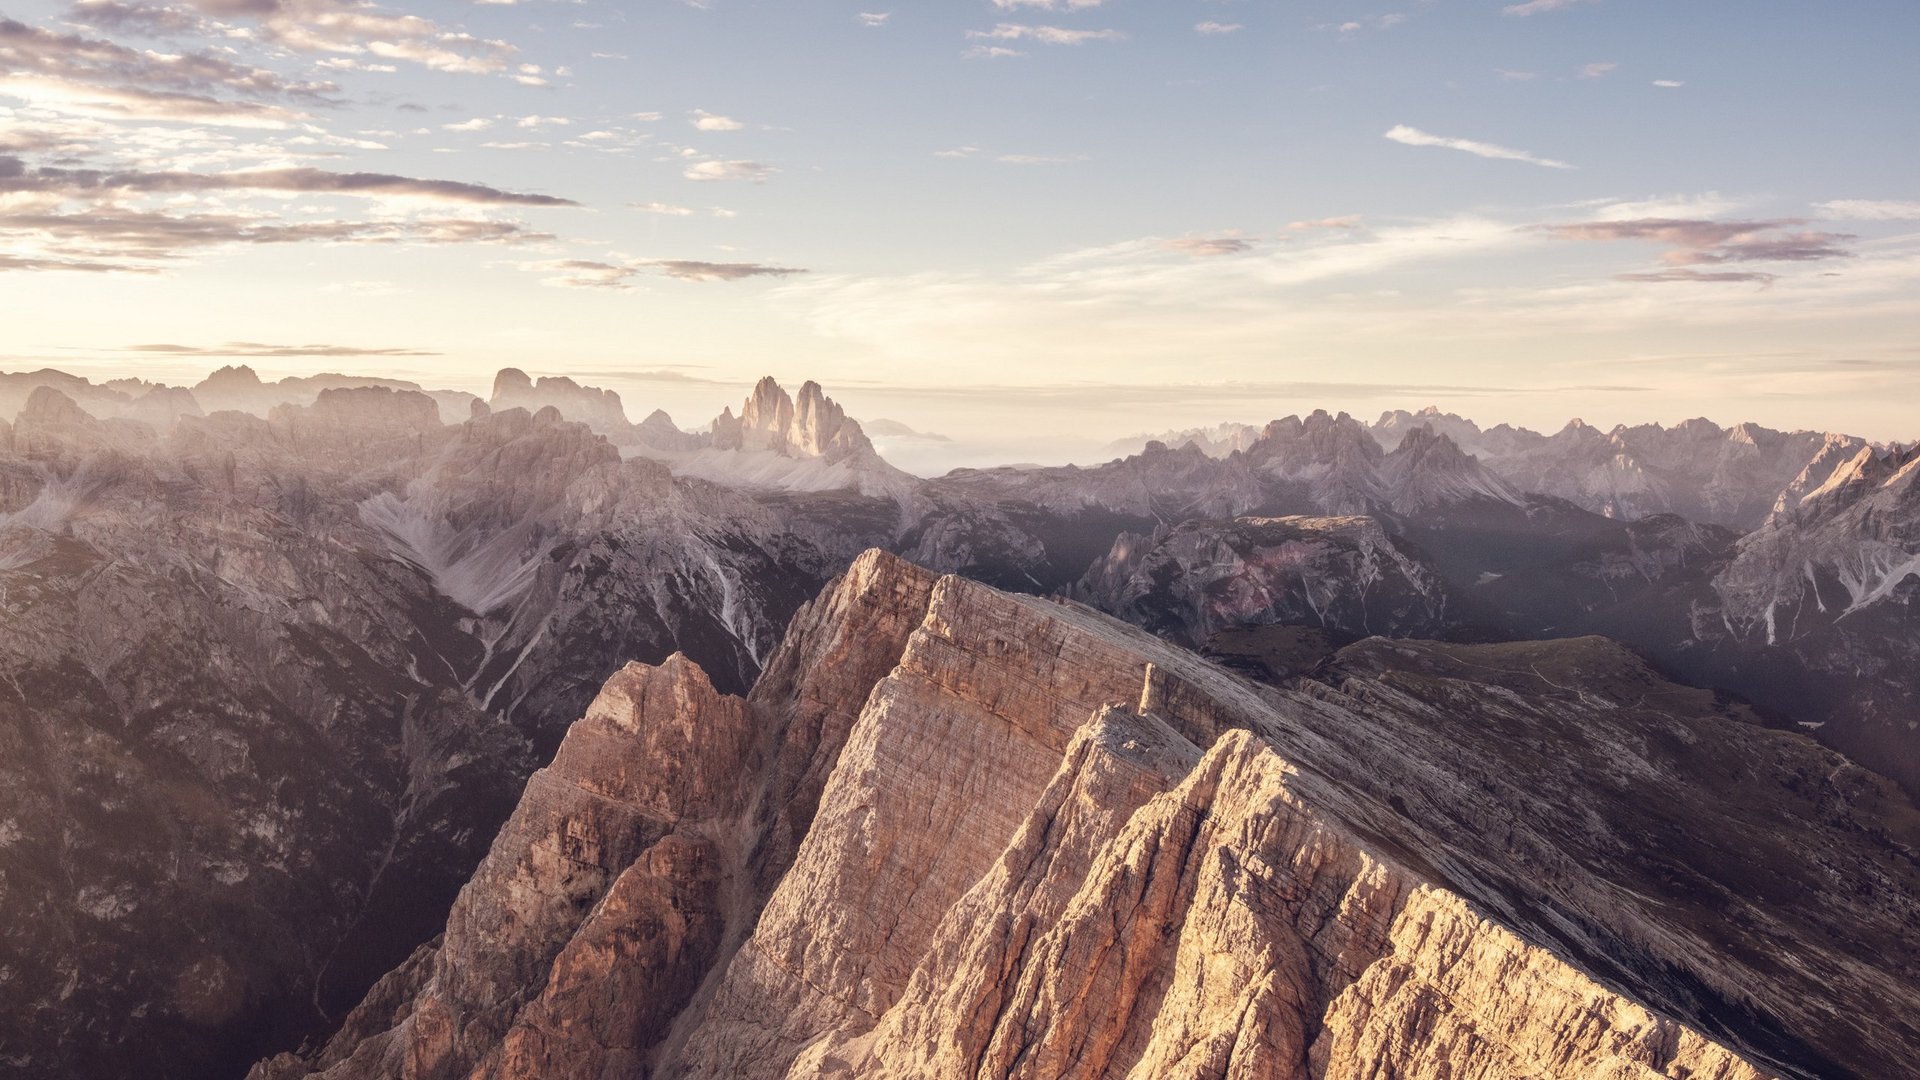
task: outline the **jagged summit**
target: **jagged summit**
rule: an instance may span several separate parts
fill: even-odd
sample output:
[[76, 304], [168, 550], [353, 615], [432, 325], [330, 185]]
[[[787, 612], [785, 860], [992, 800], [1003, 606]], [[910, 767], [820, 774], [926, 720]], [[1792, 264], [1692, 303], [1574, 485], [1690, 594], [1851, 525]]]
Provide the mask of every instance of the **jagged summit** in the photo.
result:
[[1168, 431], [1154, 434], [1138, 434], [1110, 442], [1102, 448], [1102, 453], [1124, 456], [1141, 452], [1149, 442], [1159, 442], [1171, 447], [1196, 446], [1211, 457], [1224, 457], [1237, 450], [1245, 450], [1260, 436], [1262, 426], [1246, 423], [1230, 422], [1210, 426]]
[[1437, 433], [1431, 425], [1425, 424], [1408, 432], [1397, 447], [1381, 462], [1381, 483], [1391, 509], [1404, 515], [1458, 503], [1485, 500], [1519, 506], [1526, 502], [1521, 493], [1482, 464], [1479, 458], [1462, 450], [1448, 435]]
[[36, 386], [17, 418], [19, 423], [47, 426], [69, 424], [79, 426], [91, 426], [96, 423], [95, 419], [66, 394], [51, 386]]
[[518, 368], [504, 368], [496, 375], [489, 404], [493, 409], [524, 408], [533, 413], [551, 405], [568, 419], [584, 423], [595, 431], [619, 442], [627, 442], [631, 427], [619, 394], [610, 389], [585, 386], [566, 376], [543, 376], [536, 381]]
[[1476, 423], [1457, 414], [1445, 411], [1436, 405], [1429, 405], [1415, 412], [1399, 409], [1385, 411], [1370, 429], [1386, 450], [1394, 450], [1407, 434], [1422, 427], [1429, 427], [1448, 436], [1461, 445], [1476, 445], [1483, 433]]
[[758, 381], [736, 418], [728, 408], [712, 424], [712, 446], [725, 450], [766, 450], [790, 458], [817, 458], [831, 463], [874, 454], [874, 449], [858, 422], [847, 417], [841, 407], [826, 395], [818, 383], [810, 380], [802, 384], [796, 398], [792, 396], [770, 375]]
[[774, 377], [761, 378], [736, 413], [725, 407], [703, 435], [689, 435], [649, 417], [652, 432], [640, 452], [661, 458], [679, 474], [752, 489], [795, 491], [853, 490], [874, 497], [904, 498], [920, 484], [917, 479], [885, 462], [857, 423], [812, 380], [802, 384], [797, 395], [790, 395]]

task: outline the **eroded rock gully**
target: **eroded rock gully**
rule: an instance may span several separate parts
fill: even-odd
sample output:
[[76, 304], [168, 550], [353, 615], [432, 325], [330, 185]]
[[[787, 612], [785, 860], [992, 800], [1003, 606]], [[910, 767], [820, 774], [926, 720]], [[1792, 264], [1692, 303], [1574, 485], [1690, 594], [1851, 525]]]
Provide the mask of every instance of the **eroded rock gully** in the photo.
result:
[[[1480, 1077], [1741, 1078], [1781, 1075], [1891, 1075], [1916, 1047], [1913, 808], [1892, 787], [1803, 738], [1764, 729], [1706, 695], [1664, 684], [1622, 650], [1588, 639], [1515, 647], [1554, 652], [1555, 667], [1501, 649], [1364, 642], [1339, 654], [1336, 681], [1261, 688], [1081, 606], [1009, 595], [870, 552], [801, 613], [748, 698], [724, 696], [685, 658], [619, 672], [533, 783], [435, 943], [389, 977], [324, 1048], [263, 1063], [255, 1077]], [[1559, 767], [1585, 779], [1552, 801], [1501, 769], [1502, 745], [1539, 753], [1549, 738], [1565, 740]], [[1774, 850], [1800, 850], [1815, 864], [1758, 884], [1765, 903], [1731, 901], [1733, 869]], [[1648, 871], [1665, 829], [1682, 829], [1698, 856]], [[1622, 809], [1669, 792], [1660, 813]], [[1527, 672], [1555, 689], [1515, 690]]]

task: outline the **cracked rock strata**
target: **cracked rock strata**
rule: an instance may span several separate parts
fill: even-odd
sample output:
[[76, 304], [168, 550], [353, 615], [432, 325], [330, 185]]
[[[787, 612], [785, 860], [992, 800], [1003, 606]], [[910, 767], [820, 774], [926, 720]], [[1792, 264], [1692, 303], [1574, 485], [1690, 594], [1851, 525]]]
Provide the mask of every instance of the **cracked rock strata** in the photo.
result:
[[[1702, 693], [1664, 684], [1622, 650], [1586, 639], [1504, 648], [1361, 643], [1336, 658], [1341, 680], [1263, 689], [1081, 606], [1014, 596], [871, 552], [803, 612], [748, 699], [719, 696], [683, 658], [617, 675], [534, 785], [458, 904], [438, 948], [394, 973], [327, 1048], [262, 1064], [257, 1077], [1498, 1077], [1717, 1078], [1887, 1074], [1915, 1048], [1913, 808], [1886, 784], [1801, 737], [1763, 729]], [[1765, 925], [1730, 890], [1759, 820], [1773, 842], [1821, 853], [1819, 870], [1768, 881]], [[1550, 735], [1583, 785], [1562, 785], [1559, 803], [1507, 790], [1454, 755], [1531, 769]], [[1651, 896], [1631, 859], [1657, 857], [1684, 836], [1700, 849]], [[1871, 886], [1837, 898], [1799, 885], [1827, 873]], [[1709, 745], [1736, 778], [1717, 780], [1687, 755]], [[1683, 785], [1667, 822], [1653, 794]], [[1715, 810], [1741, 788], [1744, 810]]]

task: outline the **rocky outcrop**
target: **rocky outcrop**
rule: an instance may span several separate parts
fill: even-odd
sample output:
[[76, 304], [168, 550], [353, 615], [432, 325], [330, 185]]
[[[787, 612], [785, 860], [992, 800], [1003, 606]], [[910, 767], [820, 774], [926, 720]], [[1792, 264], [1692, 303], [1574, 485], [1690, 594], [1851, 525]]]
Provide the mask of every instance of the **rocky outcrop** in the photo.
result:
[[771, 376], [761, 379], [743, 405], [738, 419], [727, 409], [712, 424], [712, 445], [723, 450], [768, 450], [787, 458], [821, 458], [829, 463], [874, 453], [872, 446], [857, 422], [851, 421], [837, 404], [827, 397], [817, 382], [803, 382], [797, 397], [791, 397]]
[[[324, 1051], [262, 1064], [258, 1076], [1226, 1076], [1719, 1077], [1885, 1075], [1913, 1052], [1920, 876], [1915, 809], [1892, 787], [1802, 737], [1763, 728], [1744, 709], [1662, 681], [1624, 650], [1593, 639], [1486, 648], [1367, 642], [1339, 653], [1328, 679], [1263, 689], [1078, 605], [1011, 596], [872, 552], [806, 610], [746, 702], [716, 696], [683, 662], [623, 673], [570, 736], [550, 775], [568, 782], [535, 786], [455, 910], [527, 914], [454, 918], [436, 952], [401, 968]], [[641, 838], [620, 847], [620, 822], [644, 820]], [[477, 992], [443, 992], [456, 967]], [[1757, 850], [1820, 854], [1785, 864]]]
[[633, 427], [627, 417], [620, 396], [613, 390], [582, 385], [565, 376], [544, 376], [536, 381], [517, 368], [506, 368], [497, 373], [488, 403], [495, 411], [518, 408], [534, 413], [550, 406], [567, 419], [585, 424], [595, 432], [621, 443], [631, 441]]
[[850, 491], [869, 497], [902, 500], [911, 498], [920, 481], [883, 460], [858, 424], [813, 381], [805, 382], [793, 397], [771, 376], [760, 379], [736, 416], [730, 407], [723, 410], [691, 452], [676, 452], [677, 439], [657, 425], [654, 434], [639, 451], [667, 462], [677, 474], [753, 490], [802, 493]]

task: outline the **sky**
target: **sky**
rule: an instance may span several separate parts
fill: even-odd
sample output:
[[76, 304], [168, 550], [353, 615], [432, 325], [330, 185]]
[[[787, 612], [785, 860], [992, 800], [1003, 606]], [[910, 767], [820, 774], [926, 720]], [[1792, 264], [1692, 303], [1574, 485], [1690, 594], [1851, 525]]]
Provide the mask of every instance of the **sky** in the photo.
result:
[[1599, 425], [1700, 416], [1911, 440], [1920, 429], [1920, 71], [1920, 5], [1898, 0], [1812, 5], [1776, 0], [961, 0], [946, 2], [212, 0], [0, 0], [0, 368], [190, 382], [219, 364], [248, 363], [266, 376], [345, 370], [483, 392], [503, 365], [619, 389], [635, 419], [658, 406], [696, 427], [762, 375], [819, 381], [856, 416], [886, 416], [993, 453], [1042, 458], [1067, 442], [1336, 408], [1364, 416], [1423, 405], [1553, 431], [1574, 415]]

